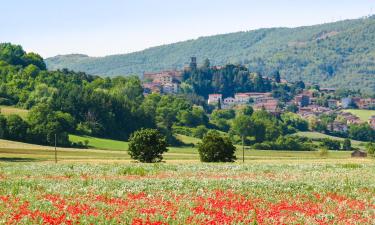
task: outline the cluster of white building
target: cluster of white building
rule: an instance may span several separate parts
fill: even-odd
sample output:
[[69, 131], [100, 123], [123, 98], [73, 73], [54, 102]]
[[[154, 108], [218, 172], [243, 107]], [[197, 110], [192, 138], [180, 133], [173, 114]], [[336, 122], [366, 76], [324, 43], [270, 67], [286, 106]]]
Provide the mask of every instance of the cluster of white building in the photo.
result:
[[242, 105], [253, 104], [254, 108], [259, 109], [263, 108], [267, 110], [268, 111], [275, 112], [277, 108], [278, 104], [278, 103], [277, 99], [273, 98], [271, 93], [269, 92], [265, 93], [253, 92], [249, 92], [247, 93], [237, 93], [232, 97], [223, 98], [223, 94], [210, 94], [208, 97], [208, 104], [214, 105], [219, 103], [220, 102], [221, 107], [224, 108], [231, 108]]
[[161, 93], [174, 94], [178, 93], [180, 82], [181, 84], [182, 76], [182, 72], [180, 71], [173, 70], [171, 71], [163, 71], [155, 73], [144, 73], [143, 77], [145, 82], [143, 84], [144, 90], [145, 88], [146, 93]]

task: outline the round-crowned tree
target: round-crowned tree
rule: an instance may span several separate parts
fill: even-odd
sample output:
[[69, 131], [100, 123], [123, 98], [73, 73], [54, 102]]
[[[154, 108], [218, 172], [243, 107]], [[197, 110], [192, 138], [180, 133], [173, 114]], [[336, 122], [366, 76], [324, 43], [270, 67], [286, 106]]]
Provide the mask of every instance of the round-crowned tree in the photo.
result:
[[129, 140], [129, 146], [128, 151], [132, 159], [139, 160], [137, 161], [148, 163], [159, 162], [163, 159], [162, 154], [168, 151], [167, 146], [167, 142], [165, 136], [161, 134], [158, 130], [154, 129], [142, 129], [134, 132], [131, 136]]
[[199, 144], [198, 149], [201, 161], [204, 162], [232, 162], [236, 159], [235, 152], [236, 149], [229, 138], [221, 136], [218, 132], [214, 131], [210, 131], [203, 137], [202, 141], [203, 142]]

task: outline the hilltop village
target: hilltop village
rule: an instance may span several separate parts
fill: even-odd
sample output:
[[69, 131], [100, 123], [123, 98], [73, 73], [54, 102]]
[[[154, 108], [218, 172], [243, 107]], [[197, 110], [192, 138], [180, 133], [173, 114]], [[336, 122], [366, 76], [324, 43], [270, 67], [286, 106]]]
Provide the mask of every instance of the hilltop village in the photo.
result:
[[[247, 105], [252, 106], [255, 110], [259, 110], [263, 109], [275, 115], [280, 114], [286, 111], [290, 111], [307, 120], [318, 120], [323, 116], [335, 117], [329, 124], [328, 129], [333, 132], [346, 132], [351, 124], [360, 124], [367, 123], [375, 130], [375, 116], [371, 116], [365, 121], [357, 116], [345, 110], [348, 109], [365, 109], [367, 110], [375, 108], [375, 98], [364, 97], [360, 96], [356, 93], [350, 92], [342, 94], [336, 88], [320, 88], [318, 85], [303, 83], [302, 87], [287, 101], [282, 101], [282, 96], [276, 96], [275, 91], [257, 92], [236, 92], [231, 96], [226, 96], [222, 93], [209, 93], [205, 100], [208, 106], [218, 109], [236, 109], [241, 108]], [[170, 70], [151, 73], [145, 72], [143, 76], [143, 86], [145, 95], [152, 93], [169, 94], [176, 94], [180, 93], [181, 82], [184, 82], [184, 72], [193, 70], [197, 68], [197, 62], [195, 57], [192, 57], [189, 65], [185, 66], [184, 70]], [[290, 82], [280, 77], [262, 76], [262, 79], [271, 84], [289, 86], [296, 82]], [[222, 69], [223, 67], [216, 66], [211, 68], [218, 70]]]

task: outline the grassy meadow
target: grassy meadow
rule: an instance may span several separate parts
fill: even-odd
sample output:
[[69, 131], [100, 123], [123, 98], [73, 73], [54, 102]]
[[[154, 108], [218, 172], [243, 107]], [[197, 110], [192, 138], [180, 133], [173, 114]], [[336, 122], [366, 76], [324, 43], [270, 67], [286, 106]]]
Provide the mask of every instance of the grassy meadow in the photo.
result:
[[176, 164], [163, 163], [149, 164], [114, 162], [109, 163], [65, 162], [56, 164], [48, 162], [0, 163], [0, 223], [19, 224], [176, 224], [375, 224], [375, 164], [370, 159], [345, 159], [341, 160], [323, 159], [314, 161], [308, 160], [297, 161], [281, 160], [265, 161], [259, 160], [249, 161], [245, 164], [237, 163], [228, 164], [220, 163], [185, 163], [181, 161]]
[[369, 118], [373, 115], [375, 115], [375, 110], [370, 110], [354, 109], [348, 109], [343, 111], [348, 112], [349, 112], [353, 114], [354, 115], [358, 116], [363, 122], [367, 122]]
[[15, 114], [21, 116], [22, 118], [26, 118], [28, 113], [28, 110], [23, 109], [14, 107], [12, 106], [1, 106], [0, 104], [0, 113], [4, 115], [10, 115]]
[[[237, 163], [200, 163], [196, 147], [170, 147], [162, 163], [146, 164], [134, 162], [127, 153], [127, 142], [82, 136], [71, 135], [70, 139], [75, 142], [88, 140], [88, 149], [58, 148], [58, 163], [54, 164], [54, 147], [0, 140], [0, 224], [132, 224], [136, 225], [185, 224], [328, 224], [375, 224], [375, 162], [373, 158], [360, 159], [350, 158], [350, 151], [330, 151], [328, 155], [323, 157], [316, 151], [281, 151], [245, 150], [245, 163], [242, 163], [242, 148], [237, 146]], [[187, 144], [196, 143], [201, 140], [178, 134], [179, 139]], [[320, 134], [303, 132], [298, 134], [313, 137], [321, 137]]]

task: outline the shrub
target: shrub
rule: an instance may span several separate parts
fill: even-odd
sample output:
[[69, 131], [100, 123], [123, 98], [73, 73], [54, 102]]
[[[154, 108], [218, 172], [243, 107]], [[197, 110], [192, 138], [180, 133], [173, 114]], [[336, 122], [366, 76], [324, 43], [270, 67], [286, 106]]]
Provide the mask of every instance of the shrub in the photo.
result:
[[137, 131], [132, 134], [129, 140], [129, 146], [128, 151], [132, 159], [139, 160], [137, 161], [149, 163], [155, 162], [159, 162], [163, 159], [162, 154], [168, 151], [166, 137], [159, 132], [158, 130], [154, 129], [142, 129]]
[[232, 162], [236, 159], [235, 155], [235, 151], [236, 149], [229, 138], [227, 137], [222, 137], [218, 132], [214, 131], [210, 131], [203, 137], [202, 141], [203, 142], [198, 145], [198, 151], [202, 162]]
[[330, 150], [340, 150], [341, 145], [340, 141], [327, 138], [323, 138], [325, 139], [322, 139], [321, 147], [322, 145], [322, 147], [327, 149]]
[[327, 149], [325, 148], [323, 148], [319, 150], [319, 155], [322, 157], [326, 157], [329, 153]]
[[28, 138], [27, 131], [29, 127], [29, 125], [18, 115], [10, 115], [7, 119], [6, 126], [7, 126], [5, 134], [5, 136], [7, 139], [19, 141], [24, 141]]
[[286, 137], [280, 136], [277, 140], [272, 142], [268, 141], [261, 143], [254, 144], [252, 147], [255, 149], [264, 150], [286, 150], [299, 151], [314, 150], [314, 147], [312, 143], [309, 139], [305, 137], [293, 136], [288, 136]]
[[345, 150], [352, 150], [351, 142], [350, 139], [346, 138], [343, 143], [342, 149]]
[[197, 126], [193, 131], [193, 136], [197, 138], [201, 138], [200, 139], [204, 137], [204, 136], [208, 131], [208, 129], [203, 125], [199, 125], [201, 126]]
[[0, 113], [0, 138], [4, 138], [6, 130], [6, 118], [2, 115]]
[[366, 145], [366, 149], [368, 153], [369, 154], [375, 156], [375, 143], [367, 143]]

